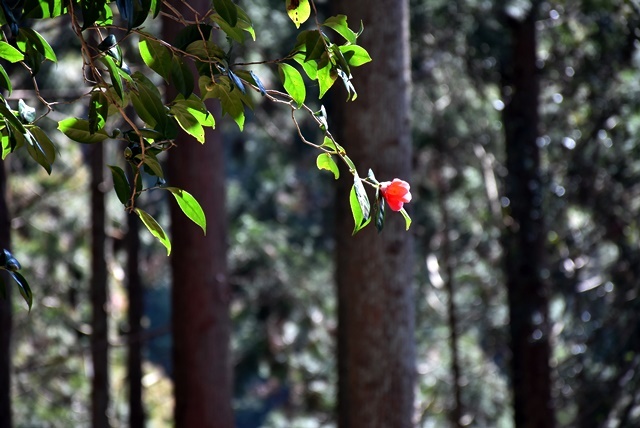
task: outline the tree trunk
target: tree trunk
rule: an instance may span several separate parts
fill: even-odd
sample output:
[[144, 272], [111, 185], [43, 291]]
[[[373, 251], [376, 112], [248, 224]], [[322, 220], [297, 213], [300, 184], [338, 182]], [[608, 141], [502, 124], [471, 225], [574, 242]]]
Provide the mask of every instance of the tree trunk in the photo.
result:
[[139, 219], [134, 215], [128, 215], [127, 252], [127, 287], [129, 304], [128, 311], [128, 344], [127, 367], [129, 390], [129, 427], [144, 427], [144, 408], [142, 398], [142, 337], [143, 329], [141, 323], [143, 312], [143, 287], [138, 267], [140, 243], [139, 234]]
[[[11, 401], [11, 337], [12, 323], [11, 300], [13, 284], [7, 275], [3, 274], [2, 279], [4, 280], [6, 291], [6, 299], [0, 298], [0, 428], [10, 428], [12, 424]], [[5, 170], [5, 162], [0, 162], [0, 250], [5, 248], [10, 250], [10, 220], [6, 197], [6, 192], [7, 180]]]
[[[353, 223], [349, 206], [349, 193], [352, 182], [343, 170], [337, 193], [337, 231], [338, 345], [338, 414], [339, 427], [391, 428], [412, 426], [415, 371], [412, 241], [410, 232], [406, 232], [402, 216], [388, 209], [384, 231], [379, 235], [372, 225], [352, 237]], [[345, 105], [343, 92], [337, 91], [332, 111], [336, 113], [333, 131], [358, 167], [373, 168], [379, 180], [386, 181], [394, 178], [411, 179], [411, 138], [409, 108], [410, 80], [408, 34], [408, 2], [383, 0], [341, 0], [335, 5], [334, 14], [346, 14], [352, 26], [363, 20], [366, 28], [361, 42], [375, 61], [356, 72], [355, 83], [359, 96], [355, 102]]]
[[[208, 129], [204, 146], [182, 133], [176, 141], [178, 146], [170, 152], [168, 163], [168, 177], [171, 185], [187, 190], [198, 200], [206, 214], [208, 227], [206, 235], [184, 215], [175, 202], [171, 200], [172, 236], [172, 254], [171, 263], [173, 275], [172, 301], [173, 357], [173, 370], [175, 405], [175, 428], [231, 428], [235, 425], [232, 407], [232, 373], [229, 344], [231, 327], [228, 308], [230, 297], [226, 259], [225, 182], [222, 140], [220, 132]], [[165, 19], [163, 29], [165, 40], [173, 40], [178, 29], [172, 20]], [[210, 2], [205, 0], [189, 1], [190, 6], [202, 12], [210, 9]], [[181, 12], [186, 16], [194, 15], [184, 4], [180, 4]], [[168, 100], [176, 94], [170, 91]]]
[[106, 428], [110, 426], [108, 417], [109, 399], [108, 348], [107, 299], [107, 270], [105, 258], [105, 207], [103, 186], [104, 176], [104, 170], [103, 148], [102, 144], [97, 144], [87, 148], [91, 174], [90, 192], [91, 196], [91, 252], [92, 256], [91, 270], [90, 296], [92, 311], [92, 319], [91, 350], [93, 369], [91, 398], [92, 402], [92, 428]]
[[503, 238], [504, 257], [509, 306], [512, 360], [511, 364], [515, 422], [516, 427], [537, 428], [550, 428], [555, 425], [551, 394], [551, 371], [549, 365], [550, 351], [548, 317], [548, 291], [543, 276], [544, 268], [544, 232], [539, 149], [537, 145], [539, 92], [538, 75], [536, 64], [536, 37], [535, 22], [536, 6], [523, 21], [507, 17], [512, 43], [509, 60], [503, 71], [502, 83], [505, 106], [503, 113], [508, 174], [506, 178], [506, 195], [510, 202]]

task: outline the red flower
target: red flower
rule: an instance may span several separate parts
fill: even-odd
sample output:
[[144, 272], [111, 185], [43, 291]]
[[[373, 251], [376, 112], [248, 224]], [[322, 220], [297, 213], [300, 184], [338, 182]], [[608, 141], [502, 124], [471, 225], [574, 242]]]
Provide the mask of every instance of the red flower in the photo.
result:
[[399, 211], [403, 208], [403, 204], [411, 201], [410, 185], [404, 181], [396, 178], [391, 182], [384, 182], [380, 183], [380, 190], [390, 209], [394, 211]]

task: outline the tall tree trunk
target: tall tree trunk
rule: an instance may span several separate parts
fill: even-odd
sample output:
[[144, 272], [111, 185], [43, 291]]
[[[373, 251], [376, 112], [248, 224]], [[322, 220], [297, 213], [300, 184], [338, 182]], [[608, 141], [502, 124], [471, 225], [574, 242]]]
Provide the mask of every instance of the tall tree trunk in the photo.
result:
[[[338, 342], [338, 419], [340, 427], [392, 428], [412, 426], [415, 371], [412, 242], [410, 231], [406, 233], [402, 217], [388, 209], [385, 230], [380, 234], [371, 226], [352, 237], [353, 221], [350, 214], [349, 201], [350, 180], [344, 176], [339, 182], [337, 196], [337, 234]], [[370, 52], [374, 62], [355, 75], [359, 98], [345, 106], [343, 93], [338, 92], [332, 110], [337, 113], [333, 130], [355, 163], [362, 168], [373, 168], [380, 180], [390, 180], [396, 177], [409, 180], [411, 172], [411, 139], [409, 105], [410, 80], [408, 34], [408, 2], [384, 0], [339, 0], [334, 8], [334, 14], [345, 13], [353, 26], [363, 19], [366, 29], [362, 37], [362, 45]]]
[[539, 149], [537, 145], [539, 93], [538, 72], [536, 65], [536, 37], [535, 22], [537, 9], [534, 5], [528, 16], [522, 20], [506, 17], [512, 43], [509, 60], [505, 65], [502, 80], [504, 105], [503, 116], [508, 174], [506, 178], [506, 195], [510, 202], [510, 212], [503, 235], [504, 258], [508, 293], [512, 358], [512, 382], [516, 427], [537, 428], [550, 428], [555, 425], [551, 394], [551, 371], [549, 365], [550, 351], [548, 317], [548, 292], [543, 275], [544, 267], [544, 232]]
[[[11, 401], [11, 338], [12, 322], [11, 301], [12, 289], [13, 285], [10, 281], [8, 276], [3, 274], [3, 278], [6, 290], [6, 299], [0, 299], [0, 428], [10, 428], [12, 424]], [[5, 248], [10, 250], [10, 221], [6, 195], [7, 180], [5, 170], [5, 162], [0, 162], [0, 250]]]
[[[189, 191], [200, 203], [207, 217], [207, 232], [205, 237], [201, 229], [190, 221], [172, 200], [171, 207], [172, 229], [172, 254], [171, 263], [173, 275], [172, 301], [173, 357], [173, 370], [175, 405], [175, 428], [231, 428], [235, 425], [232, 407], [232, 370], [229, 345], [231, 327], [228, 308], [230, 297], [230, 292], [227, 275], [226, 252], [225, 183], [223, 151], [221, 133], [208, 129], [204, 146], [182, 133], [175, 143], [179, 146], [170, 152], [168, 163], [168, 176], [171, 184]], [[165, 40], [173, 40], [178, 30], [174, 21], [165, 18], [163, 29]], [[210, 9], [210, 2], [206, 0], [189, 1], [190, 6], [201, 12]], [[184, 4], [180, 4], [181, 12], [186, 16], [194, 15]], [[176, 94], [170, 91], [169, 100]]]
[[142, 337], [143, 329], [141, 323], [143, 312], [143, 288], [138, 266], [140, 245], [139, 232], [139, 219], [134, 215], [128, 215], [127, 252], [127, 286], [129, 306], [128, 311], [128, 344], [127, 367], [129, 390], [129, 427], [144, 427], [144, 410], [142, 398]]
[[110, 426], [108, 417], [109, 399], [108, 344], [107, 299], [107, 270], [105, 258], [105, 207], [103, 186], [104, 176], [104, 169], [103, 148], [102, 144], [97, 144], [87, 148], [91, 174], [90, 192], [91, 196], [91, 271], [90, 296], [92, 311], [92, 332], [90, 340], [93, 370], [91, 400], [92, 404], [91, 413], [93, 428], [106, 428]]

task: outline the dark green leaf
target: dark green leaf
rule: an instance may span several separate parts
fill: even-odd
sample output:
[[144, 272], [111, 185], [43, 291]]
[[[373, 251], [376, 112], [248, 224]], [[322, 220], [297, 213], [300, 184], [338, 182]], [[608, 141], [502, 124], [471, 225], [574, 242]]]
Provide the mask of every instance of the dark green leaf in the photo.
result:
[[227, 23], [232, 27], [235, 27], [238, 19], [238, 13], [235, 4], [230, 0], [213, 0], [213, 4], [216, 11], [224, 20]]
[[45, 132], [41, 128], [36, 126], [32, 126], [29, 131], [33, 137], [40, 147], [45, 156], [47, 162], [52, 165], [56, 158], [56, 150], [54, 144]]
[[9, 95], [11, 95], [12, 91], [12, 86], [11, 81], [5, 69], [0, 64], [0, 87], [4, 88], [7, 90]]
[[107, 69], [111, 77], [111, 81], [114, 89], [117, 94], [122, 100], [124, 96], [123, 91], [123, 86], [120, 74], [118, 71], [118, 68], [114, 61], [114, 59], [109, 56], [103, 56], [101, 59], [103, 63], [107, 66]]
[[212, 26], [203, 24], [197, 25], [193, 24], [187, 26], [180, 30], [173, 44], [176, 47], [181, 50], [186, 50], [188, 46], [192, 43], [196, 41], [205, 41], [209, 39], [212, 30]]
[[313, 60], [319, 60], [324, 52], [326, 51], [325, 40], [318, 29], [314, 31], [309, 31], [306, 36], [305, 41], [305, 62]]
[[146, 172], [155, 177], [164, 178], [164, 174], [161, 166], [156, 157], [151, 154], [152, 153], [146, 152], [144, 158], [144, 164], [146, 168]]
[[171, 251], [171, 243], [168, 236], [163, 229], [151, 215], [144, 211], [139, 208], [135, 208], [136, 213], [150, 232], [154, 236], [164, 245], [167, 250], [167, 255], [169, 255]]
[[126, 175], [122, 169], [118, 166], [108, 165], [111, 171], [115, 191], [118, 198], [120, 202], [124, 205], [128, 205], [131, 189]]
[[239, 43], [244, 43], [245, 35], [241, 28], [235, 26], [231, 26], [225, 19], [218, 14], [212, 14], [211, 18], [220, 28], [228, 37], [234, 40]]
[[104, 128], [108, 116], [109, 104], [104, 92], [97, 90], [92, 92], [89, 107], [89, 132], [94, 133]]
[[190, 96], [194, 88], [194, 80], [192, 71], [185, 63], [181, 57], [174, 54], [171, 65], [171, 83], [186, 99]]
[[[17, 135], [18, 138], [24, 138], [27, 144], [26, 145], [27, 151], [32, 158], [46, 170], [48, 174], [51, 174], [51, 162], [48, 160], [52, 153], [47, 153], [44, 149], [29, 131], [24, 135]], [[54, 157], [55, 155], [55, 151], [53, 151]]]
[[383, 230], [385, 217], [385, 201], [378, 189], [376, 192], [376, 201], [374, 211], [375, 225], [378, 232], [380, 232]]
[[[240, 97], [242, 94], [238, 91], [231, 91], [229, 84], [220, 83], [215, 85], [210, 92], [212, 97], [220, 99], [223, 111], [223, 113], [229, 114], [237, 124], [241, 131], [243, 128], [245, 119], [243, 103]], [[224, 79], [228, 79], [225, 76]]]
[[184, 190], [173, 187], [164, 188], [172, 193], [184, 214], [196, 224], [201, 227], [204, 233], [206, 234], [206, 217], [202, 208], [195, 198], [190, 194]]
[[16, 282], [18, 286], [21, 295], [27, 304], [30, 311], [33, 303], [33, 295], [29, 285], [27, 281], [20, 273], [16, 272], [9, 271], [9, 273]]

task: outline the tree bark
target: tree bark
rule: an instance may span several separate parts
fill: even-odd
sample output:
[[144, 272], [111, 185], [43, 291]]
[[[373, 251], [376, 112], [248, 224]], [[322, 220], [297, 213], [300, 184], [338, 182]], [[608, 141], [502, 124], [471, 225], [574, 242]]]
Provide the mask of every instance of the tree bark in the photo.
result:
[[[175, 203], [171, 200], [172, 236], [172, 251], [171, 263], [173, 275], [172, 301], [173, 357], [173, 370], [175, 405], [175, 428], [233, 428], [234, 422], [232, 407], [232, 370], [229, 345], [231, 327], [229, 313], [230, 290], [227, 276], [224, 160], [221, 133], [208, 129], [204, 146], [182, 133], [176, 141], [178, 147], [170, 152], [168, 163], [168, 177], [171, 185], [187, 190], [199, 201], [207, 217], [207, 232], [205, 237], [202, 230], [188, 219]], [[165, 40], [173, 40], [178, 30], [172, 20], [164, 19], [163, 28]], [[210, 8], [210, 1], [198, 0], [188, 4], [202, 13]], [[180, 4], [181, 12], [186, 16], [194, 15], [185, 5]], [[176, 94], [168, 90], [169, 100]]]
[[[338, 414], [339, 427], [391, 428], [412, 426], [415, 372], [412, 242], [411, 233], [406, 231], [402, 216], [387, 209], [386, 227], [379, 235], [372, 225], [352, 237], [353, 223], [349, 206], [349, 193], [352, 182], [344, 170], [337, 191], [337, 260], [336, 273], [338, 296]], [[374, 59], [374, 63], [356, 71], [355, 84], [359, 97], [355, 102], [345, 105], [343, 92], [337, 91], [332, 111], [337, 114], [332, 129], [355, 163], [361, 168], [373, 168], [379, 180], [386, 181], [394, 178], [411, 179], [411, 144], [409, 102], [410, 79], [408, 33], [408, 2], [383, 0], [340, 0], [335, 6], [333, 12], [347, 15], [352, 26], [363, 20], [366, 28], [361, 43]]]
[[[12, 424], [11, 401], [11, 341], [12, 319], [11, 298], [13, 285], [8, 276], [3, 273], [2, 279], [4, 280], [6, 291], [6, 299], [0, 299], [0, 428], [10, 428]], [[0, 250], [5, 248], [9, 250], [11, 246], [10, 239], [10, 220], [6, 195], [7, 179], [5, 171], [5, 162], [0, 162]]]
[[92, 332], [90, 341], [93, 369], [91, 400], [92, 404], [91, 413], [93, 428], [106, 428], [110, 426], [108, 414], [109, 402], [108, 344], [107, 299], [107, 270], [105, 258], [105, 207], [103, 186], [104, 176], [104, 170], [103, 148], [102, 144], [97, 144], [87, 148], [91, 173], [90, 191], [91, 195], [91, 267], [90, 296], [92, 311]]
[[536, 63], [536, 33], [535, 26], [536, 6], [524, 20], [506, 18], [512, 44], [508, 63], [504, 67], [502, 81], [504, 102], [503, 119], [505, 134], [507, 175], [506, 179], [506, 195], [510, 203], [503, 236], [504, 259], [508, 294], [512, 359], [511, 365], [515, 423], [516, 427], [537, 428], [550, 428], [555, 426], [551, 389], [550, 351], [548, 317], [548, 292], [543, 273], [545, 268], [544, 257], [544, 220], [542, 202], [542, 186], [540, 174], [540, 156], [537, 144], [539, 115], [539, 87]]
[[139, 219], [134, 215], [128, 215], [127, 252], [127, 286], [129, 306], [128, 311], [128, 333], [129, 339], [128, 344], [127, 367], [129, 390], [129, 427], [144, 427], [145, 416], [142, 395], [142, 337], [143, 329], [141, 323], [143, 312], [143, 287], [138, 267], [140, 246], [139, 231]]

